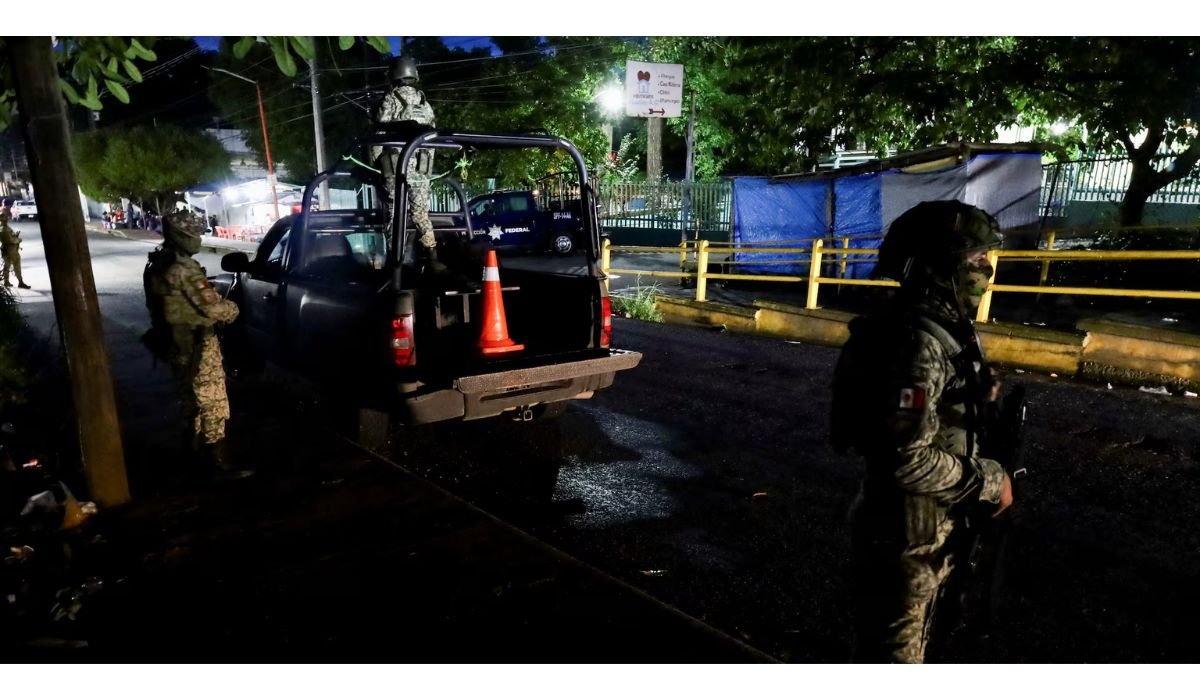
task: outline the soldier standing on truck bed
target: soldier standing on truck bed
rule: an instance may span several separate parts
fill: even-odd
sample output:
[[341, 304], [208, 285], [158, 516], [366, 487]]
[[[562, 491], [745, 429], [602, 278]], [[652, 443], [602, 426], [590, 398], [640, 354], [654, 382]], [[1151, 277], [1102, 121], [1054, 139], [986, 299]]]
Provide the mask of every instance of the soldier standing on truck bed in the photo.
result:
[[[400, 56], [393, 60], [389, 69], [389, 80], [391, 87], [384, 97], [374, 116], [374, 120], [377, 124], [409, 121], [431, 127], [435, 126], [434, 111], [423, 92], [416, 87], [419, 77], [415, 61], [410, 56]], [[432, 149], [421, 149], [410, 159], [407, 175], [410, 216], [420, 235], [419, 240], [428, 258], [430, 270], [443, 273], [446, 268], [437, 258], [437, 244], [429, 214], [434, 153]], [[385, 177], [385, 198], [390, 222], [394, 217], [393, 208], [399, 154], [398, 150], [372, 146], [371, 156]]]
[[153, 327], [142, 340], [156, 356], [170, 365], [188, 422], [188, 436], [193, 450], [200, 449], [205, 465], [231, 477], [249, 475], [231, 470], [225, 450], [225, 425], [230, 415], [221, 350], [215, 331], [217, 323], [232, 323], [240, 312], [236, 304], [222, 298], [212, 286], [203, 267], [190, 256], [199, 252], [205, 224], [192, 212], [178, 211], [163, 217], [163, 246], [150, 253], [144, 273], [144, 288]]

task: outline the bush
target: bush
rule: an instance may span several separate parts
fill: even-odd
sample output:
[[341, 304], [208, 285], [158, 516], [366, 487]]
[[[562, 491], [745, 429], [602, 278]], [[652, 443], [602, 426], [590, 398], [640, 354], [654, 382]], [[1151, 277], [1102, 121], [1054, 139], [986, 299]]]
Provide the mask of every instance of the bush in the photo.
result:
[[664, 317], [655, 304], [655, 297], [659, 291], [659, 285], [644, 287], [639, 284], [636, 288], [620, 290], [610, 295], [613, 313], [628, 318], [656, 322], [663, 322]]
[[7, 289], [0, 287], [0, 413], [14, 405], [24, 402], [25, 390], [28, 383], [27, 372], [19, 350], [18, 342], [23, 324], [23, 320], [18, 310], [16, 301]]
[[[1113, 261], [1057, 262], [1052, 265], [1049, 283], [1058, 286], [1075, 286], [1170, 290], [1197, 290], [1196, 282], [1200, 279], [1200, 260], [1155, 260], [1151, 261]], [[1133, 231], [1099, 230], [1088, 246], [1063, 246], [1060, 250], [1081, 249], [1103, 251], [1140, 251], [1197, 250], [1200, 246], [1200, 234], [1194, 228]]]

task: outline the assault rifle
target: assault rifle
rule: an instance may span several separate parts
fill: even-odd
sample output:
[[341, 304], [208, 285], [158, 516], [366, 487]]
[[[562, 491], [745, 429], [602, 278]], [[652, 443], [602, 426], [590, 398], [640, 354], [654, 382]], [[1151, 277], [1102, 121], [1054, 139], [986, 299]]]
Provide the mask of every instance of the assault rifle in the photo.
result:
[[[1012, 526], [1012, 507], [996, 516], [992, 504], [973, 504], [965, 517], [964, 535], [959, 550], [959, 561], [947, 591], [951, 605], [957, 607], [955, 632], [965, 632], [979, 637], [986, 636], [990, 630], [993, 616], [1003, 591], [1005, 565], [1009, 536]], [[977, 436], [980, 456], [996, 460], [1005, 470], [1011, 480], [1016, 504], [1018, 485], [1029, 472], [1023, 461], [1022, 433], [1027, 409], [1024, 386], [1016, 386], [1002, 400], [984, 404], [978, 418]]]

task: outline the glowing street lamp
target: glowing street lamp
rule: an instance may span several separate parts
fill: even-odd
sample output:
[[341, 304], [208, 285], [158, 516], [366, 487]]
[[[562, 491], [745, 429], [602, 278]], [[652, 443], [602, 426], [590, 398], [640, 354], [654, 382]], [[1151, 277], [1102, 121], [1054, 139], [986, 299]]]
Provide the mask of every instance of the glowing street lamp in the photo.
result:
[[624, 107], [624, 90], [618, 85], [609, 85], [598, 92], [595, 96], [595, 100], [607, 117], [604, 127], [608, 140], [610, 151], [614, 149], [613, 138], [613, 118], [621, 113]]
[[605, 112], [611, 115], [617, 114], [624, 108], [624, 91], [619, 87], [614, 85], [610, 85], [599, 92], [596, 97], [597, 101]]

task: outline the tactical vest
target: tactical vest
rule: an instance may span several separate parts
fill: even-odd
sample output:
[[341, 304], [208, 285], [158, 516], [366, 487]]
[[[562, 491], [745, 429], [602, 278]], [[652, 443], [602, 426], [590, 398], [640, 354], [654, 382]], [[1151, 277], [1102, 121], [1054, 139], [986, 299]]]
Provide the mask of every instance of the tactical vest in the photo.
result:
[[982, 350], [974, 338], [965, 343], [960, 342], [940, 324], [917, 311], [909, 311], [901, 315], [859, 317], [850, 323], [851, 336], [844, 346], [834, 376], [830, 432], [831, 445], [839, 452], [854, 451], [865, 456], [877, 447], [875, 435], [884, 423], [887, 411], [895, 408], [886, 402], [892, 397], [880, 391], [878, 374], [900, 342], [915, 342], [915, 333], [921, 331], [936, 339], [950, 359], [956, 381], [947, 385], [936, 408], [953, 415], [961, 413], [966, 432], [964, 455], [971, 456], [975, 453], [979, 407], [984, 391]]

